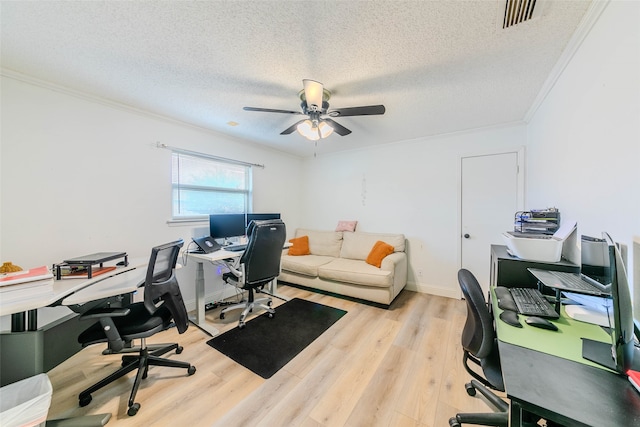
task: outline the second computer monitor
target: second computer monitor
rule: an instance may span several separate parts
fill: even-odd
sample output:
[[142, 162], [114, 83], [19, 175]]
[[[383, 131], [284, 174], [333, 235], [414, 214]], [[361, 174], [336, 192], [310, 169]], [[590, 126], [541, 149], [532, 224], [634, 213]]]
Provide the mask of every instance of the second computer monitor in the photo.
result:
[[246, 226], [247, 226], [254, 220], [264, 220], [281, 219], [281, 217], [280, 213], [248, 213], [247, 216], [246, 222]]

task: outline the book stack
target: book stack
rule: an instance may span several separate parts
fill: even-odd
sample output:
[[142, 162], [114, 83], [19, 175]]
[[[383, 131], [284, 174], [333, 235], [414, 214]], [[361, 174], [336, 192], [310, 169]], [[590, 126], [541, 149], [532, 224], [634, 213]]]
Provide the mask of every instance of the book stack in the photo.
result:
[[635, 387], [638, 392], [640, 392], [640, 373], [639, 371], [631, 370], [630, 368], [627, 372], [628, 378], [631, 384]]
[[48, 293], [53, 292], [53, 274], [46, 266], [42, 266], [24, 271], [9, 273], [0, 275], [0, 298], [4, 301], [19, 299], [26, 297], [31, 296], [35, 293]]

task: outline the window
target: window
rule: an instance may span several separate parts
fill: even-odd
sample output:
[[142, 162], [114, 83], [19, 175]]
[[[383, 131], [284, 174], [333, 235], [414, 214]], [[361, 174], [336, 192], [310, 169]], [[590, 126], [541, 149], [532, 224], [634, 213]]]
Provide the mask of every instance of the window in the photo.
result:
[[193, 219], [216, 213], [245, 213], [250, 211], [252, 174], [250, 165], [236, 163], [212, 159], [205, 156], [186, 154], [174, 151], [172, 155], [172, 191], [173, 219]]

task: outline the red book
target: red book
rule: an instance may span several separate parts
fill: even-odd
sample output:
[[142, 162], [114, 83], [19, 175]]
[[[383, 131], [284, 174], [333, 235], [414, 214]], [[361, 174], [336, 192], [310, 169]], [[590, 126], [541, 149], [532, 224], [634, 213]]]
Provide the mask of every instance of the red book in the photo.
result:
[[43, 267], [33, 268], [29, 270], [10, 273], [0, 276], [0, 286], [7, 285], [22, 283], [39, 280], [47, 279], [53, 277], [53, 275], [46, 266], [41, 266]]
[[640, 373], [639, 371], [631, 370], [631, 369], [627, 371], [628, 379], [638, 392], [640, 392]]

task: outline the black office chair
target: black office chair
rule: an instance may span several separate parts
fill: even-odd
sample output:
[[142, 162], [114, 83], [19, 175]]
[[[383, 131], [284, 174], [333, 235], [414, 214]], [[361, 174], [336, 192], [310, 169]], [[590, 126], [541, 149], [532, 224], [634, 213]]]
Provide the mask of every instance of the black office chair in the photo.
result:
[[[467, 305], [467, 317], [462, 334], [463, 364], [468, 373], [474, 378], [465, 386], [468, 394], [473, 397], [477, 390], [496, 408], [497, 412], [491, 413], [460, 413], [449, 420], [450, 427], [458, 427], [462, 424], [468, 424], [507, 427], [509, 405], [503, 400], [490, 391], [489, 388], [504, 392], [504, 387], [500, 363], [496, 336], [492, 317], [488, 309], [481, 286], [471, 272], [462, 268], [458, 273], [458, 280]], [[468, 360], [480, 367], [484, 377], [469, 367]]]
[[246, 248], [240, 259], [237, 268], [230, 267], [230, 272], [224, 274], [223, 279], [229, 284], [248, 291], [248, 301], [227, 307], [221, 311], [220, 319], [224, 319], [226, 312], [242, 308], [243, 311], [240, 316], [238, 327], [244, 329], [246, 316], [257, 307], [267, 310], [268, 316], [272, 318], [275, 314], [275, 310], [271, 308], [272, 298], [266, 298], [255, 299], [254, 290], [258, 291], [277, 277], [280, 273], [280, 263], [282, 250], [286, 237], [286, 226], [281, 220], [266, 220], [262, 221], [252, 221], [247, 229], [248, 241]]
[[128, 415], [133, 416], [139, 411], [140, 404], [135, 402], [135, 396], [142, 380], [147, 378], [148, 368], [152, 365], [187, 369], [188, 376], [194, 374], [197, 368], [186, 362], [166, 359], [158, 357], [172, 350], [179, 354], [184, 349], [177, 344], [170, 344], [163, 348], [150, 351], [146, 344], [146, 338], [165, 330], [175, 325], [180, 335], [188, 329], [188, 316], [174, 271], [180, 249], [184, 240], [180, 240], [152, 248], [151, 254], [144, 284], [144, 302], [135, 303], [125, 308], [94, 308], [81, 315], [79, 319], [98, 319], [95, 323], [79, 335], [78, 340], [84, 347], [92, 344], [108, 342], [114, 351], [120, 351], [126, 343], [134, 339], [142, 339], [138, 355], [126, 355], [122, 357], [122, 367], [118, 370], [79, 394], [79, 406], [87, 406], [92, 400], [91, 394], [121, 377], [137, 369], [136, 376], [128, 403]]

